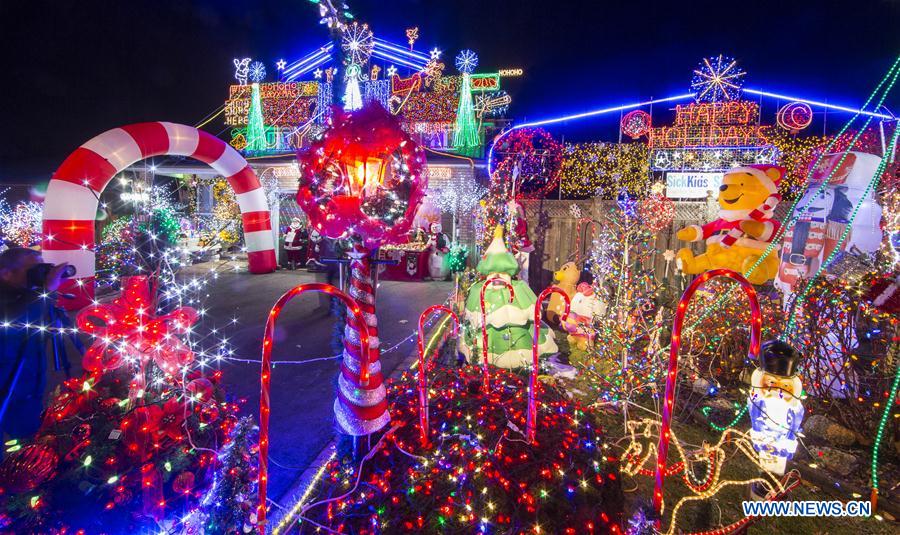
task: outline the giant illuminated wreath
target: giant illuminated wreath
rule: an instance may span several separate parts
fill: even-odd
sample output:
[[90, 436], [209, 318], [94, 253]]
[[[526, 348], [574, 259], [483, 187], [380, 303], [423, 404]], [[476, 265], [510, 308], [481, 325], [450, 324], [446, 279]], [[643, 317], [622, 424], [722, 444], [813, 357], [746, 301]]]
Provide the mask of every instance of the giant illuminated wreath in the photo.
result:
[[365, 247], [372, 249], [384, 244], [404, 242], [427, 186], [427, 176], [423, 173], [425, 161], [424, 151], [402, 130], [397, 120], [378, 104], [373, 104], [351, 113], [335, 108], [332, 125], [320, 140], [315, 142], [304, 152], [297, 154], [300, 165], [300, 186], [296, 201], [306, 213], [312, 226], [328, 238], [354, 237], [361, 240]]
[[563, 156], [563, 146], [545, 130], [538, 128], [519, 128], [511, 131], [501, 137], [494, 145], [490, 171], [494, 187], [501, 187], [510, 195], [514, 194], [516, 198], [541, 198], [555, 188], [559, 182]]

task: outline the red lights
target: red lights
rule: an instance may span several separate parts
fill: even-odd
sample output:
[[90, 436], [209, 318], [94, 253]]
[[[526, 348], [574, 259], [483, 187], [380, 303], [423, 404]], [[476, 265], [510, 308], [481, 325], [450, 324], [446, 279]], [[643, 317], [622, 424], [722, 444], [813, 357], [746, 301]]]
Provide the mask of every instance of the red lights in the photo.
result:
[[273, 307], [268, 317], [265, 329], [262, 356], [259, 437], [259, 500], [257, 509], [259, 533], [265, 535], [266, 512], [266, 501], [268, 462], [270, 397], [271, 356], [276, 320], [282, 309], [290, 300], [307, 292], [321, 292], [338, 297], [354, 314], [357, 326], [360, 332], [360, 344], [362, 348], [360, 355], [361, 362], [359, 375], [361, 384], [367, 384], [369, 373], [369, 330], [364, 318], [359, 313], [359, 306], [354, 299], [332, 286], [320, 283], [310, 283], [297, 286], [282, 295]]
[[738, 282], [749, 299], [751, 310], [751, 339], [748, 357], [757, 360], [760, 347], [761, 313], [760, 306], [755, 293], [751, 284], [744, 276], [734, 271], [726, 269], [714, 269], [706, 272], [694, 279], [681, 298], [674, 319], [667, 377], [666, 382], [659, 444], [657, 450], [658, 459], [655, 477], [654, 506], [657, 514], [661, 516], [663, 505], [663, 485], [666, 474], [665, 466], [670, 436], [671, 417], [674, 401], [678, 354], [680, 347], [680, 338], [687, 307], [694, 294], [700, 286], [708, 280], [720, 276], [730, 278]]
[[494, 277], [486, 281], [483, 285], [480, 292], [481, 321], [482, 343], [483, 367], [483, 382], [486, 393], [489, 389], [490, 385], [488, 354], [488, 342], [486, 316], [486, 307], [484, 295], [486, 290], [491, 286], [497, 284], [501, 284], [507, 287], [510, 293], [509, 302], [513, 302], [515, 294], [513, 287], [508, 281], [498, 277]]
[[529, 443], [534, 444], [535, 440], [537, 421], [537, 396], [536, 392], [537, 378], [539, 372], [538, 347], [542, 306], [543, 302], [553, 293], [557, 293], [563, 298], [565, 305], [565, 310], [560, 319], [563, 323], [568, 318], [570, 310], [570, 300], [568, 295], [559, 288], [552, 286], [543, 290], [538, 297], [534, 307], [534, 327], [532, 345], [532, 369], [529, 381], [528, 402], [526, 433]]
[[457, 316], [452, 310], [445, 306], [441, 305], [435, 305], [428, 308], [420, 315], [418, 323], [418, 341], [419, 389], [419, 416], [421, 439], [423, 445], [427, 444], [429, 432], [428, 396], [427, 387], [427, 375], [426, 358], [424, 344], [424, 322], [433, 312], [445, 312], [453, 319], [454, 323], [453, 333], [454, 337], [458, 336], [459, 320]]

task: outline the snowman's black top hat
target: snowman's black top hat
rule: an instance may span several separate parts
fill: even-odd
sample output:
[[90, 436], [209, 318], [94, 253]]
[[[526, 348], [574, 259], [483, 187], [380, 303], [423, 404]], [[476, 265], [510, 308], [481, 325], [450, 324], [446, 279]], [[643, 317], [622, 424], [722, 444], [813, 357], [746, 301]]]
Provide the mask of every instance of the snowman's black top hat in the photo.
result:
[[790, 377], [797, 374], [800, 360], [800, 353], [793, 347], [784, 341], [777, 339], [773, 339], [762, 344], [760, 354], [760, 367], [764, 372], [775, 375], [785, 377]]

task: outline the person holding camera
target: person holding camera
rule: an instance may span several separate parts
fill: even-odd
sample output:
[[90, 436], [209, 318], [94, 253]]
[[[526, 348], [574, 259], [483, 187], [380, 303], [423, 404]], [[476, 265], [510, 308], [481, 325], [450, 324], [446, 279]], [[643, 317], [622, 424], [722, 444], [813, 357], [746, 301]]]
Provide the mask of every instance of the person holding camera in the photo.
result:
[[16, 439], [27, 438], [36, 433], [40, 425], [43, 409], [43, 398], [47, 380], [47, 338], [39, 327], [48, 324], [48, 319], [55, 309], [51, 296], [59, 287], [63, 279], [74, 275], [74, 267], [65, 264], [53, 265], [44, 263], [39, 251], [19, 247], [0, 252], [0, 321], [2, 333], [0, 340], [0, 436]]

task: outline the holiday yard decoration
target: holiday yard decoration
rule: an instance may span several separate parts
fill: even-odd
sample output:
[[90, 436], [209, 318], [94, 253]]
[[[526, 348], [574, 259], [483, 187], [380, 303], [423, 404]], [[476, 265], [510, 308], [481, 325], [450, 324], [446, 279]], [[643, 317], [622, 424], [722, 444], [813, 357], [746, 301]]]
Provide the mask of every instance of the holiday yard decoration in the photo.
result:
[[851, 151], [824, 155], [819, 159], [809, 178], [809, 187], [799, 202], [800, 209], [796, 213], [797, 222], [785, 233], [776, 285], [785, 293], [793, 292], [799, 281], [816, 273], [833, 255], [845, 250], [855, 250], [865, 253], [876, 252], [881, 246], [882, 239], [881, 222], [882, 209], [877, 201], [870, 185], [878, 176], [879, 165], [882, 159], [872, 154]]
[[76, 267], [77, 278], [63, 282], [62, 290], [77, 296], [62, 303], [65, 307], [77, 309], [90, 302], [94, 295], [94, 228], [99, 196], [115, 175], [138, 161], [160, 155], [178, 155], [191, 157], [208, 164], [223, 175], [238, 195], [248, 252], [249, 270], [253, 273], [268, 273], [275, 269], [274, 242], [271, 231], [270, 215], [259, 180], [247, 163], [234, 149], [210, 134], [192, 127], [166, 122], [149, 122], [129, 125], [107, 131], [91, 139], [68, 156], [55, 173], [48, 186], [43, 212], [42, 247], [44, 260], [53, 263], [67, 262]]
[[748, 401], [749, 412], [752, 426], [750, 434], [755, 450], [759, 453], [760, 463], [764, 469], [778, 476], [784, 475], [786, 462], [796, 451], [801, 422], [803, 421], [804, 411], [801, 401], [802, 383], [798, 376], [799, 372], [800, 356], [796, 350], [781, 340], [770, 340], [762, 345], [759, 359], [760, 365], [751, 376], [751, 391]]
[[[341, 377], [335, 411], [341, 432], [355, 436], [370, 434], [382, 429], [390, 419], [384, 397], [379, 359], [379, 344], [371, 261], [372, 251], [380, 245], [403, 243], [427, 188], [427, 178], [423, 171], [425, 160], [424, 153], [400, 127], [396, 119], [377, 103], [356, 112], [347, 113], [335, 109], [332, 125], [319, 140], [298, 156], [302, 173], [296, 201], [309, 217], [311, 230], [333, 239], [348, 239], [352, 242], [350, 295], [358, 301], [373, 341], [364, 355], [357, 322], [348, 322], [345, 331], [344, 372]], [[368, 362], [373, 369], [369, 386], [362, 385], [358, 376], [361, 362]]]
[[773, 212], [781, 198], [778, 192], [778, 185], [784, 174], [784, 168], [770, 165], [752, 165], [733, 169], [726, 173], [720, 190], [718, 202], [720, 209], [716, 220], [701, 226], [695, 225], [679, 230], [677, 235], [680, 240], [693, 242], [705, 239], [707, 246], [706, 252], [696, 257], [689, 248], [683, 248], [677, 252], [677, 264], [686, 274], [698, 274], [711, 269], [724, 268], [746, 273], [759, 261], [763, 263], [747, 277], [755, 284], [761, 284], [775, 277], [778, 269], [778, 258], [772, 255], [764, 255], [764, 251], [778, 230], [779, 223], [772, 220]]
[[[5, 457], [0, 464], [3, 492], [0, 496], [0, 530], [11, 533], [136, 532], [152, 529], [203, 529], [219, 533], [234, 533], [250, 516], [249, 507], [241, 509], [254, 488], [245, 482], [254, 478], [253, 462], [234, 462], [219, 457], [220, 448], [242, 458], [253, 448], [252, 423], [237, 421], [237, 404], [227, 401], [220, 385], [221, 371], [202, 372], [195, 364], [190, 335], [197, 313], [189, 307], [176, 307], [166, 314], [159, 313], [155, 282], [144, 276], [123, 279], [123, 290], [110, 303], [94, 305], [78, 314], [78, 327], [94, 339], [84, 361], [85, 375], [68, 379], [53, 392], [37, 435], [27, 443], [15, 440], [5, 443]], [[221, 507], [227, 507], [229, 521], [224, 523]]]
[[547, 313], [548, 320], [555, 321], [559, 319], [564, 309], [565, 302], [562, 295], [564, 295], [570, 299], [574, 297], [577, 286], [581, 277], [581, 271], [575, 262], [567, 262], [554, 272], [554, 284], [551, 286], [557, 288], [563, 293], [555, 293], [551, 295]]
[[[352, 314], [347, 323], [347, 329], [357, 333], [358, 350], [351, 353], [352, 343], [345, 342], [344, 361], [339, 378], [339, 390], [334, 405], [335, 415], [339, 428], [350, 434], [358, 435], [367, 434], [363, 425], [382, 425], [390, 420], [384, 400], [384, 386], [381, 382], [380, 363], [371, 361], [370, 342], [370, 333], [363, 310], [358, 302], [333, 286], [319, 283], [309, 283], [297, 286], [282, 295], [272, 308], [267, 320], [262, 347], [260, 412], [259, 469], [259, 497], [257, 509], [258, 527], [261, 534], [265, 535], [267, 511], [268, 459], [270, 407], [271, 355], [274, 344], [274, 337], [277, 318], [286, 304], [306, 292], [321, 292], [341, 300]], [[368, 391], [349, 401], [344, 392], [351, 389], [350, 382]], [[371, 397], [377, 402], [369, 405], [355, 405], [352, 401], [361, 400], [367, 403]], [[375, 414], [375, 420], [366, 417]]]
[[300, 508], [300, 526], [321, 526], [333, 531], [360, 532], [375, 530], [382, 532], [499, 532], [586, 533], [622, 534], [624, 500], [617, 460], [606, 453], [604, 431], [591, 422], [592, 410], [567, 399], [563, 391], [538, 381], [536, 392], [545, 408], [538, 419], [535, 444], [525, 441], [527, 385], [519, 375], [502, 369], [492, 369], [492, 388], [482, 389], [480, 366], [461, 368], [438, 368], [429, 381], [431, 420], [427, 446], [421, 446], [415, 380], [408, 371], [387, 386], [393, 425], [358, 466], [348, 467], [336, 460], [327, 464], [315, 498]]
[[678, 372], [678, 355], [680, 347], [684, 318], [691, 299], [699, 287], [712, 278], [720, 276], [736, 280], [749, 299], [752, 311], [751, 324], [751, 336], [748, 357], [754, 361], [758, 358], [760, 349], [761, 317], [760, 309], [753, 286], [748, 280], [738, 273], [724, 269], [716, 269], [704, 273], [695, 279], [687, 289], [678, 304], [672, 330], [672, 339], [666, 376], [657, 457], [653, 502], [657, 515], [661, 514], [663, 509], [663, 485], [666, 475], [667, 455], [670, 438], [670, 428], [676, 388], [676, 379]]
[[[488, 364], [504, 368], [515, 368], [529, 365], [531, 360], [532, 316], [534, 304], [538, 299], [525, 282], [515, 278], [520, 269], [516, 260], [503, 243], [501, 226], [494, 231], [494, 238], [475, 270], [487, 279], [475, 284], [470, 289], [465, 304], [465, 319], [461, 351], [471, 364], [476, 364], [486, 348]], [[553, 332], [548, 328], [538, 326], [540, 333], [538, 344], [539, 355], [546, 356], [557, 351]], [[491, 281], [498, 278], [504, 285], [513, 287], [511, 292]], [[483, 294], [487, 313], [482, 321], [481, 298]], [[481, 328], [487, 329], [487, 344], [482, 341]]]

